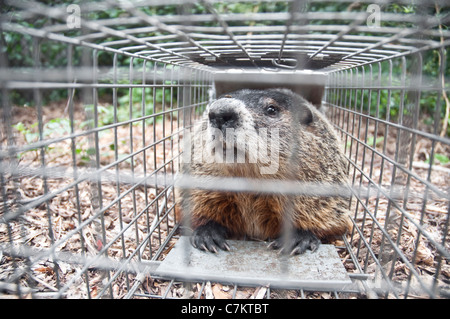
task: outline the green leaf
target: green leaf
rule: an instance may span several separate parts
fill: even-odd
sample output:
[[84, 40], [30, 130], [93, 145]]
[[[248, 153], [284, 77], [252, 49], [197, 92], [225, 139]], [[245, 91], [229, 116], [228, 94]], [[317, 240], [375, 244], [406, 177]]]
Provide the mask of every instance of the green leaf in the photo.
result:
[[[435, 159], [438, 160], [439, 163], [443, 165], [449, 163], [450, 161], [449, 157], [443, 154], [436, 153], [434, 156]], [[430, 163], [430, 159], [428, 159], [424, 162], [428, 164]]]
[[443, 154], [437, 154], [439, 153], [435, 154], [435, 158], [442, 164], [447, 164], [450, 160], [447, 156]]
[[96, 153], [96, 152], [95, 148], [91, 147], [87, 149], [86, 152], [87, 155], [95, 155]]
[[18, 122], [20, 123], [16, 123], [18, 124], [11, 126], [20, 132], [23, 133], [26, 129], [27, 131], [27, 129], [23, 123], [22, 122]]

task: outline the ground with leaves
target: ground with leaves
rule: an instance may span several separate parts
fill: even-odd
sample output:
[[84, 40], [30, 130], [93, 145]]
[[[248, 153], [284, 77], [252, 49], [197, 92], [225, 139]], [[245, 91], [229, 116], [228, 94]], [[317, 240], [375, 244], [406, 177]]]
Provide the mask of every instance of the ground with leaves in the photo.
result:
[[[138, 243], [146, 239], [150, 226], [155, 223], [158, 205], [146, 207], [146, 203], [156, 198], [159, 193], [155, 188], [138, 187], [105, 212], [101, 220], [95, 220], [83, 227], [83, 231], [70, 237], [57, 249], [77, 255], [84, 253], [90, 256], [96, 256], [106, 242], [114, 241], [108, 250], [108, 257], [117, 260], [123, 260], [140, 249], [140, 258], [145, 261], [151, 258], [151, 250], [155, 251], [177, 222], [171, 213], [158, 226], [158, 231], [151, 235], [148, 245], [142, 249], [138, 248]], [[0, 225], [0, 243], [12, 242], [37, 249], [50, 248], [53, 242], [63, 239], [82, 222], [92, 217], [98, 208], [92, 203], [93, 182], [85, 181], [60, 193], [49, 201], [48, 205], [44, 204], [26, 211], [18, 222]], [[23, 258], [12, 258], [5, 254], [0, 256], [0, 282], [9, 281], [15, 276], [23, 288], [29, 287], [32, 282], [40, 297], [51, 297], [58, 289], [58, 285], [72, 284], [62, 296], [75, 298], [98, 297], [111, 295], [118, 298], [125, 296], [137, 278], [133, 275], [119, 274], [109, 286], [105, 284], [114, 273], [90, 269], [87, 276], [76, 276], [82, 265], [59, 262], [57, 268], [51, 260], [41, 260], [29, 266]], [[413, 222], [420, 224], [440, 243], [447, 218], [448, 201], [431, 195], [423, 208], [422, 194], [427, 190], [417, 179], [406, 180], [403, 176], [402, 187], [409, 185], [409, 198], [404, 208], [412, 220], [403, 218], [397, 209], [391, 210], [388, 232], [410, 261], [414, 259], [414, 268], [424, 282], [432, 282], [439, 262], [439, 254], [426, 238], [420, 235]], [[335, 242], [344, 264], [349, 272], [359, 273], [356, 265], [351, 261], [351, 253], [358, 260], [358, 264], [375, 282], [384, 280], [377, 269], [384, 237], [379, 225], [384, 228], [389, 202], [383, 197], [371, 196], [363, 203], [352, 202], [355, 222], [363, 232], [354, 232], [351, 238], [352, 253], [346, 250], [342, 241]], [[185, 284], [154, 279], [147, 276], [137, 288], [135, 297], [200, 298], [336, 298], [335, 293], [278, 290], [262, 287], [251, 288], [230, 286], [214, 283]], [[99, 135], [101, 164], [106, 165], [115, 160], [117, 150], [119, 158], [145, 146], [142, 142], [162, 141], [165, 136], [178, 130], [177, 118], [167, 118], [150, 124], [146, 123], [145, 132], [140, 124], [131, 126], [133, 138], [130, 142], [130, 125], [119, 126], [116, 130], [107, 130]], [[62, 178], [44, 179], [35, 175], [28, 175], [21, 178], [8, 180], [5, 189], [8, 200], [0, 206], [3, 215], [6, 206], [11, 211], [36, 199], [48, 192], [56, 191], [70, 184], [74, 179]], [[429, 177], [426, 160], [430, 158], [431, 143], [425, 139], [417, 139], [413, 162], [412, 171], [420, 177], [429, 180], [443, 192], [447, 191], [450, 169], [448, 163], [436, 163]], [[144, 156], [137, 156], [120, 164], [118, 169], [143, 173], [161, 167], [179, 146], [177, 137], [160, 143], [158, 147], [149, 149]], [[363, 152], [361, 148], [350, 155], [365, 174], [389, 189], [392, 184], [392, 165], [369, 152]], [[20, 145], [25, 145], [37, 139], [36, 110], [32, 108], [14, 108], [13, 115], [15, 142]], [[44, 138], [63, 136], [70, 131], [70, 123], [65, 105], [56, 103], [43, 108]], [[51, 145], [44, 153], [46, 166], [73, 168], [73, 162], [70, 139]], [[370, 126], [368, 134], [378, 151], [394, 158], [396, 133], [392, 131], [389, 136], [383, 136], [384, 128], [378, 127], [377, 136], [373, 142], [374, 126]], [[408, 280], [411, 271], [399, 258], [386, 262], [383, 267], [399, 285]], [[102, 183], [101, 188], [103, 205], [107, 205], [130, 188], [127, 184]], [[76, 164], [80, 171], [86, 168], [89, 157], [89, 140], [81, 136], [76, 143]], [[18, 162], [21, 167], [40, 167], [42, 158], [42, 150], [31, 150], [19, 155]], [[445, 259], [440, 265], [439, 286], [447, 287], [450, 279], [450, 266]], [[409, 289], [412, 296], [425, 297], [414, 276]], [[76, 105], [75, 120], [79, 126], [86, 121], [82, 106]], [[368, 186], [367, 178], [361, 178], [362, 172], [352, 171], [353, 183]], [[4, 284], [2, 298], [17, 293], [16, 286]], [[449, 148], [437, 145], [436, 149], [439, 154], [449, 154]], [[171, 249], [176, 239], [172, 239], [161, 258]], [[129, 227], [122, 237], [116, 238], [124, 227]], [[339, 297], [361, 297], [365, 295], [346, 294]], [[165, 167], [170, 171], [176, 167], [176, 162]], [[367, 211], [376, 213], [375, 219], [368, 215]], [[444, 246], [448, 249], [450, 245], [448, 236]], [[146, 212], [140, 217], [136, 217], [135, 212]], [[53, 235], [49, 237], [49, 219]], [[21, 293], [30, 296], [25, 288]], [[163, 205], [161, 197], [156, 203]], [[118, 143], [114, 144], [115, 133]], [[360, 137], [366, 135], [362, 130]], [[107, 230], [103, 235], [101, 228]], [[398, 205], [404, 205], [400, 199]], [[8, 141], [1, 141], [5, 146]]]

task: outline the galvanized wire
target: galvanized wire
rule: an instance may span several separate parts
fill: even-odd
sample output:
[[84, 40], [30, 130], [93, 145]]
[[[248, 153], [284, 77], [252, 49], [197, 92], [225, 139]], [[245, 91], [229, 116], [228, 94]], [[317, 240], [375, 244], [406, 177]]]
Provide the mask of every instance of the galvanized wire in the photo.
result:
[[[31, 62], [19, 66], [6, 64], [4, 39], [0, 45], [0, 80], [2, 113], [0, 137], [1, 233], [0, 258], [12, 258], [15, 271], [10, 278], [0, 275], [0, 290], [21, 297], [30, 294], [34, 297], [68, 297], [72, 287], [83, 283], [88, 297], [116, 297], [113, 286], [124, 275], [127, 289], [126, 297], [171, 298], [170, 291], [178, 282], [170, 279], [165, 294], [160, 295], [140, 289], [147, 277], [154, 275], [155, 268], [178, 235], [179, 220], [175, 220], [174, 186], [189, 189], [195, 188], [236, 192], [257, 192], [288, 195], [343, 196], [351, 199], [353, 232], [343, 239], [342, 255], [350, 256], [343, 263], [357, 271], [350, 276], [356, 284], [345, 291], [332, 291], [334, 298], [353, 293], [371, 297], [382, 296], [409, 297], [420, 291], [426, 297], [448, 297], [449, 227], [449, 190], [435, 183], [431, 176], [436, 171], [449, 175], [448, 169], [433, 162], [439, 147], [449, 147], [450, 139], [440, 135], [441, 111], [446, 102], [441, 94], [448, 91], [448, 74], [445, 59], [450, 43], [450, 31], [443, 27], [449, 23], [448, 4], [444, 1], [418, 1], [417, 6], [424, 9], [413, 14], [382, 12], [380, 25], [374, 28], [366, 23], [369, 13], [363, 10], [335, 12], [307, 11], [308, 5], [327, 1], [311, 1], [300, 11], [303, 1], [289, 1], [284, 12], [223, 13], [215, 2], [202, 0], [203, 13], [191, 13], [197, 1], [183, 1], [175, 15], [151, 15], [147, 9], [167, 5], [179, 6], [179, 1], [106, 1], [80, 3], [80, 28], [72, 28], [67, 22], [71, 15], [65, 5], [50, 6], [34, 1], [6, 1], [13, 10], [0, 15], [1, 35], [20, 35], [32, 48]], [[273, 72], [275, 81], [281, 70], [295, 74], [296, 68], [314, 69], [328, 77], [323, 105], [329, 109], [336, 128], [342, 137], [350, 171], [351, 185], [302, 184], [295, 181], [258, 181], [235, 179], [203, 179], [190, 176], [175, 176], [182, 152], [180, 142], [188, 129], [213, 97], [214, 80], [233, 67], [244, 74], [248, 68]], [[36, 107], [37, 138], [29, 143], [19, 143], [10, 98], [14, 92], [31, 92], [29, 99]], [[68, 90], [66, 113], [69, 119], [69, 130], [57, 137], [45, 136], [44, 94], [53, 90]], [[51, 201], [72, 189], [75, 194], [76, 226], [56, 239], [54, 227], [56, 216]], [[50, 246], [43, 249], [33, 247], [25, 229], [29, 222], [29, 213], [40, 209], [45, 211]], [[146, 106], [145, 88], [149, 88], [154, 102], [157, 93], [163, 95], [160, 109], [133, 115], [133, 89], [143, 89], [140, 105]], [[420, 94], [436, 94], [432, 130], [424, 130], [419, 124]], [[45, 43], [63, 44], [67, 50], [67, 64], [52, 68], [43, 63]], [[436, 200], [444, 204], [446, 211], [439, 233], [432, 232], [427, 220], [429, 203]], [[112, 93], [113, 123], [102, 125], [98, 123], [101, 106], [97, 97], [101, 89]], [[420, 174], [413, 159], [419, 138], [431, 144], [430, 162], [419, 167], [427, 173]], [[431, 282], [422, 275], [430, 269], [419, 268], [417, 262], [422, 245], [435, 252]], [[43, 193], [31, 198], [21, 198], [21, 181], [31, 177], [43, 182]], [[83, 95], [85, 105], [93, 105], [83, 130], [75, 126], [77, 94]], [[47, 151], [64, 143], [68, 149], [70, 162], [59, 166], [52, 163]], [[103, 164], [100, 135], [106, 132], [113, 132], [113, 160]], [[54, 286], [39, 279], [36, 267], [44, 262], [50, 263], [55, 280]], [[129, 119], [118, 119], [119, 93], [128, 90]], [[105, 224], [105, 214], [117, 207], [119, 218], [117, 232], [112, 234]], [[411, 252], [405, 250], [400, 239], [406, 225], [416, 233]], [[94, 20], [88, 14], [120, 8], [125, 14], [114, 18]], [[84, 139], [88, 140], [88, 166], [79, 166], [79, 143]], [[440, 57], [439, 69], [431, 73], [421, 69], [433, 53]], [[121, 146], [118, 130], [127, 127], [128, 154], [118, 155]], [[36, 166], [21, 165], [21, 155], [37, 152]], [[86, 218], [82, 202], [83, 192], [89, 193], [93, 212]], [[395, 94], [400, 96], [399, 119], [389, 115]], [[405, 267], [407, 276], [402, 285], [394, 276], [397, 263]], [[65, 252], [61, 249], [79, 235], [78, 253]], [[388, 153], [387, 136], [397, 131], [395, 154]], [[99, 245], [94, 253], [87, 238], [94, 228]], [[145, 121], [160, 121], [162, 138], [157, 138], [156, 126], [146, 128]], [[92, 273], [102, 274], [102, 286], [98, 291], [94, 289]], [[383, 10], [392, 1], [360, 1], [362, 5], [375, 4]], [[74, 272], [68, 280], [62, 280], [65, 264], [70, 264]], [[112, 184], [115, 190], [114, 198], [105, 198], [102, 190]], [[24, 22], [47, 18], [49, 22], [39, 28]], [[123, 258], [111, 256], [111, 247], [119, 243]], [[132, 217], [126, 223], [124, 219], [126, 202], [131, 203]], [[130, 252], [124, 242], [132, 231], [135, 243]], [[410, 206], [415, 200], [421, 203], [419, 216], [410, 210]], [[138, 222], [145, 219], [145, 237], [139, 237]], [[107, 65], [99, 65], [100, 53], [112, 57]], [[139, 171], [134, 163], [136, 158], [143, 158], [143, 170]], [[139, 124], [143, 143], [134, 144]], [[444, 9], [440, 15], [430, 15], [435, 5]], [[373, 141], [369, 139], [369, 124], [374, 124]], [[139, 193], [145, 194], [145, 205], [139, 206]], [[119, 65], [118, 58], [128, 57], [128, 65]], [[67, 182], [55, 188], [50, 184], [56, 180]], [[389, 186], [382, 179], [393, 171]], [[225, 1], [225, 4], [252, 3], [248, 1]], [[377, 146], [376, 137], [383, 135], [382, 147]], [[145, 163], [149, 153], [153, 153], [153, 163]], [[387, 102], [379, 101], [382, 93], [387, 93]], [[388, 201], [387, 211], [381, 208], [381, 201]], [[204, 292], [206, 283], [202, 282], [198, 297]], [[242, 286], [234, 284], [232, 297]], [[298, 295], [304, 298], [306, 290], [299, 288]], [[398, 183], [400, 176], [406, 176], [405, 184]], [[375, 245], [376, 237], [381, 235], [381, 245]], [[338, 1], [351, 7], [354, 1]], [[408, 6], [409, 1], [394, 1]], [[271, 297], [270, 287], [264, 297]], [[81, 50], [82, 61], [76, 62]], [[387, 107], [386, 116], [379, 113]]]

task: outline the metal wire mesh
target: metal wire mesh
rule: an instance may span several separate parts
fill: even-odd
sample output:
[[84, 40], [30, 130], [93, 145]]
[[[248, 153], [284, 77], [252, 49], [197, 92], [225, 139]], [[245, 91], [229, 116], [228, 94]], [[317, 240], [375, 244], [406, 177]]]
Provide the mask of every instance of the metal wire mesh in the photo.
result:
[[[308, 288], [283, 292], [266, 287], [250, 288], [233, 283], [220, 291], [230, 297], [289, 297], [318, 298], [325, 294], [334, 298], [350, 297], [448, 298], [450, 273], [448, 228], [449, 218], [448, 160], [450, 149], [446, 123], [449, 118], [448, 84], [449, 6], [445, 1], [420, 1], [413, 6], [407, 1], [304, 1], [223, 1], [166, 1], [107, 1], [52, 5], [31, 1], [9, 1], [1, 10], [0, 73], [1, 100], [0, 161], [0, 290], [3, 295], [40, 298], [70, 297], [87, 298], [150, 298], [207, 297], [215, 283], [203, 282], [191, 285], [153, 278], [152, 272], [178, 239], [179, 229], [175, 205], [174, 178], [180, 163], [183, 136], [215, 96], [214, 80], [223, 79], [231, 69], [245, 74], [257, 71], [279, 76], [282, 72], [296, 76], [300, 70], [312, 70], [327, 78], [322, 103], [340, 136], [348, 159], [353, 230], [335, 244], [354, 285], [344, 290], [325, 292]], [[288, 183], [259, 185], [261, 191], [306, 194], [315, 190], [308, 185], [298, 190]], [[224, 188], [245, 191], [248, 185], [237, 180], [221, 182]], [[182, 187], [209, 187], [201, 181], [180, 180]]]

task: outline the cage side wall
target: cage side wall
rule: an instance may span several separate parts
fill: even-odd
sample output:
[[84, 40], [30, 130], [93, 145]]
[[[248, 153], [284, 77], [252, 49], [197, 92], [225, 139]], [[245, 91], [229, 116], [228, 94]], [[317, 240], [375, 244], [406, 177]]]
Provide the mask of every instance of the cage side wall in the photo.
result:
[[[0, 296], [26, 298], [170, 298], [215, 296], [265, 298], [275, 297], [306, 298], [390, 297], [401, 298], [449, 298], [450, 246], [448, 232], [450, 209], [448, 188], [450, 144], [444, 123], [448, 118], [450, 88], [448, 79], [449, 55], [448, 7], [443, 1], [432, 4], [425, 0], [412, 7], [405, 6], [405, 1], [374, 1], [383, 8], [381, 25], [376, 28], [367, 24], [369, 1], [342, 1], [332, 4], [330, 12], [327, 1], [311, 1], [306, 12], [299, 1], [226, 2], [158, 1], [150, 2], [107, 1], [79, 3], [80, 15], [74, 14], [65, 4], [52, 6], [32, 1], [6, 1], [13, 13], [0, 11], [0, 69]], [[156, 265], [163, 260], [178, 239], [179, 222], [173, 185], [182, 155], [182, 142], [186, 132], [202, 114], [211, 98], [215, 71], [250, 68], [269, 74], [294, 73], [296, 68], [308, 68], [325, 73], [328, 79], [323, 104], [340, 137], [348, 163], [353, 230], [334, 243], [354, 285], [344, 290], [299, 289], [286, 291], [203, 281], [195, 284], [151, 277]], [[254, 77], [249, 82], [260, 86], [262, 78]]]
[[[23, 68], [11, 69], [15, 78], [27, 77], [26, 71], [36, 75], [28, 81], [10, 81], [2, 74], [1, 182], [2, 186], [1, 225], [2, 259], [1, 290], [23, 297], [65, 297], [80, 298], [123, 297], [133, 286], [137, 274], [145, 270], [141, 262], [161, 259], [178, 226], [174, 206], [173, 180], [179, 165], [184, 128], [189, 128], [208, 103], [211, 84], [211, 73], [206, 71], [158, 61], [147, 57], [137, 50], [134, 54], [124, 54], [119, 50], [87, 44], [83, 46], [74, 46], [69, 38], [55, 39], [49, 34], [35, 34], [32, 29], [5, 32], [9, 37], [22, 37], [29, 45], [31, 59], [25, 60]], [[52, 45], [56, 45], [60, 50], [55, 58], [47, 56]], [[49, 59], [58, 59], [56, 68], [48, 68]], [[60, 102], [47, 102], [55, 95], [61, 96]], [[28, 107], [14, 106], [18, 98]]]
[[449, 171], [439, 160], [440, 154], [449, 154], [449, 142], [441, 133], [445, 119], [446, 102], [444, 98], [449, 87], [443, 87], [446, 64], [441, 62], [438, 71], [425, 67], [433, 59], [445, 61], [445, 48], [421, 52], [331, 73], [326, 93], [326, 105], [329, 109], [329, 115], [341, 136], [345, 153], [349, 163], [349, 176], [353, 191], [350, 207], [353, 213], [353, 229], [346, 243], [348, 250], [347, 258], [354, 263], [349, 267], [360, 274], [371, 274], [372, 280], [367, 282], [367, 288], [387, 296], [403, 297], [448, 296], [448, 274], [449, 240], [448, 235], [449, 213], [448, 183]]

